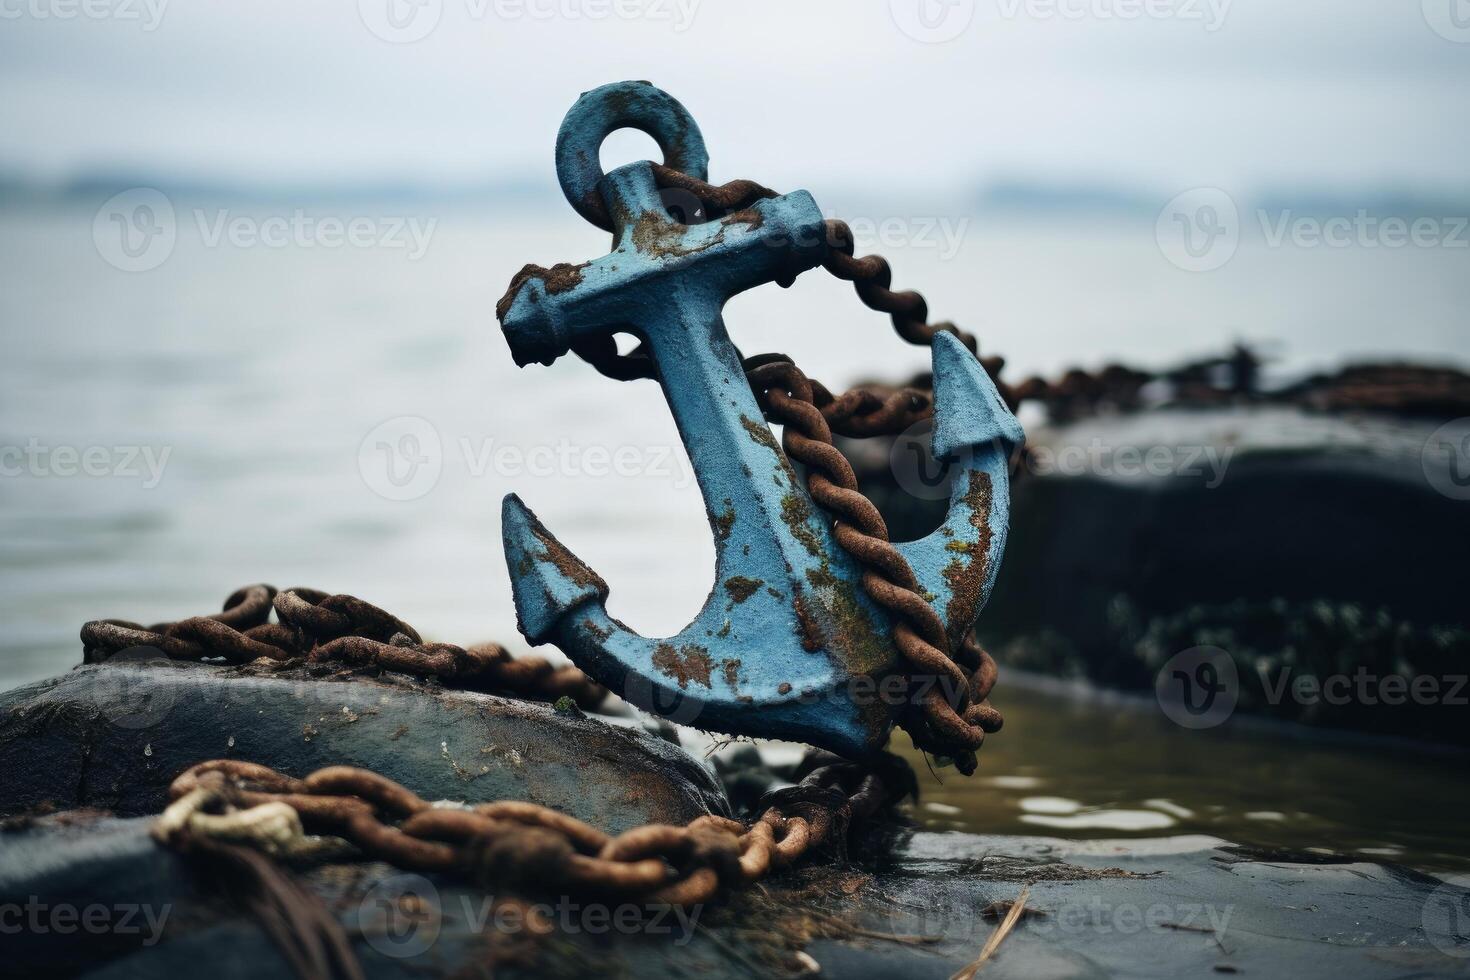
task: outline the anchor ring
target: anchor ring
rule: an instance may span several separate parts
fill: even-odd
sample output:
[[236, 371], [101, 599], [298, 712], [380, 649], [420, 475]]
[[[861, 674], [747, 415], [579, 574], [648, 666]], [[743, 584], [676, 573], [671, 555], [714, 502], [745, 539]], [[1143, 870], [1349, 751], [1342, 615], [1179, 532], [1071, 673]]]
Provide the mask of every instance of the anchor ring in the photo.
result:
[[614, 229], [598, 188], [605, 175], [598, 155], [605, 137], [622, 128], [638, 129], [653, 138], [663, 153], [663, 165], [700, 180], [707, 180], [708, 156], [700, 130], [688, 110], [678, 100], [646, 81], [626, 81], [605, 85], [582, 94], [564, 118], [556, 142], [556, 171], [564, 194], [577, 213], [596, 226], [609, 231]]

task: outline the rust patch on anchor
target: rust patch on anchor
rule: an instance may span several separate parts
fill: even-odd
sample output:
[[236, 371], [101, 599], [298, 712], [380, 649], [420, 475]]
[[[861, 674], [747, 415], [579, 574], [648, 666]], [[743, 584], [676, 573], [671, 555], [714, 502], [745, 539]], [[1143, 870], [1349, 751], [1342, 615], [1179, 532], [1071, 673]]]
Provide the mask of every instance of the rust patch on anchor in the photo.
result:
[[737, 223], [747, 224], [751, 230], [758, 230], [763, 226], [764, 216], [760, 211], [754, 208], [748, 208], [732, 212], [721, 219], [721, 223], [726, 226]]
[[950, 597], [945, 610], [947, 629], [952, 645], [957, 645], [972, 625], [982, 602], [984, 585], [987, 575], [991, 534], [988, 522], [992, 504], [992, 488], [989, 473], [972, 471], [964, 501], [970, 512], [970, 523], [978, 530], [978, 540], [972, 544], [956, 541], [948, 542], [946, 549], [965, 555], [954, 559], [942, 571], [950, 589]]
[[784, 495], [781, 502], [782, 518], [793, 535], [812, 556], [825, 560], [820, 540], [808, 523], [811, 513], [811, 508], [806, 498], [793, 489]]
[[743, 661], [736, 659], [725, 659], [722, 664], [722, 670], [726, 683], [733, 689], [737, 688], [738, 680], [738, 673]]
[[588, 263], [558, 263], [548, 268], [533, 264], [527, 264], [520, 269], [511, 280], [506, 292], [497, 303], [495, 308], [497, 319], [503, 321], [516, 296], [527, 281], [534, 278], [542, 279], [547, 295], [554, 295], [571, 290], [582, 281], [582, 271]]
[[538, 522], [530, 529], [546, 550], [537, 558], [550, 563], [566, 578], [578, 586], [594, 589], [599, 595], [606, 596], [608, 589], [606, 582], [595, 572], [578, 559], [562, 545]]
[[724, 587], [729, 594], [734, 603], [739, 604], [747, 600], [764, 584], [763, 580], [749, 578], [744, 576], [732, 576], [724, 582]]
[[793, 605], [803, 649], [809, 652], [817, 652], [825, 646], [825, 641], [819, 624], [808, 607], [803, 596], [799, 593], [794, 597]]
[[723, 541], [729, 538], [736, 519], [736, 515], [732, 502], [728, 497], [723, 501], [726, 506], [724, 511], [719, 516], [709, 511], [709, 519], [717, 541]]
[[[767, 425], [763, 422], [742, 414], [740, 418], [741, 425], [754, 442], [774, 453], [780, 472], [772, 474], [777, 486], [788, 486], [792, 488], [781, 498], [782, 519], [792, 534], [812, 556], [826, 561], [819, 536], [811, 529], [808, 522], [813, 514], [806, 498], [796, 490], [798, 479], [789, 461]], [[787, 483], [782, 483], [781, 474], [785, 475]]]
[[688, 226], [678, 224], [668, 217], [650, 210], [641, 213], [634, 223], [631, 232], [631, 239], [637, 251], [659, 258], [679, 258], [700, 253], [724, 241], [725, 227], [723, 223], [716, 233], [696, 245], [686, 244], [684, 233]]
[[659, 671], [676, 680], [680, 688], [686, 688], [691, 680], [710, 689], [713, 663], [707, 650], [696, 645], [686, 645], [677, 650], [671, 644], [661, 643], [655, 646], [652, 663]]

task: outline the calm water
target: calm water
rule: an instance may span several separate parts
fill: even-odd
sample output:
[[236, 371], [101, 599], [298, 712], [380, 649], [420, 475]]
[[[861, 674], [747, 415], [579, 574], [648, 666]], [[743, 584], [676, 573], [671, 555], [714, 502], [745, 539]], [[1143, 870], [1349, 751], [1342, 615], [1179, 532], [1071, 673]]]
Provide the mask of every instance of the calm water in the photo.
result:
[[1470, 836], [1464, 816], [1470, 806], [1466, 756], [1428, 752], [1422, 746], [1349, 744], [1282, 726], [1190, 732], [1171, 724], [1149, 702], [1075, 700], [1010, 686], [994, 696], [1006, 717], [1006, 728], [983, 746], [980, 771], [970, 780], [949, 771], [928, 772], [916, 756], [912, 759], [921, 776], [922, 802], [915, 814], [931, 827], [978, 832], [1117, 839], [1201, 833], [1248, 845], [1297, 850], [1323, 849], [1435, 870], [1470, 871]]
[[[577, 260], [605, 250], [602, 235], [557, 213], [542, 219], [482, 211], [439, 215], [426, 252], [415, 261], [402, 249], [208, 246], [193, 215], [181, 207], [177, 245], [162, 267], [129, 275], [105, 264], [93, 242], [91, 209], [0, 212], [0, 447], [30, 448], [36, 467], [0, 480], [0, 688], [48, 676], [78, 661], [77, 626], [90, 617], [169, 619], [212, 609], [236, 586], [253, 580], [352, 592], [388, 607], [436, 638], [517, 640], [497, 528], [500, 496], [517, 490], [562, 539], [613, 583], [611, 611], [647, 634], [676, 632], [699, 607], [712, 582], [713, 552], [703, 510], [661, 395], [651, 383], [618, 385], [573, 362], [517, 371], [494, 325], [493, 304], [521, 263]], [[1470, 288], [1466, 254], [1442, 250], [1271, 250], [1248, 242], [1225, 270], [1200, 276], [1170, 267], [1152, 241], [1152, 222], [1003, 224], [974, 219], [953, 258], [929, 248], [889, 249], [900, 283], [922, 287], [937, 315], [965, 323], [1023, 373], [1123, 356], [1148, 365], [1219, 349], [1235, 338], [1273, 340], [1285, 367], [1319, 366], [1386, 351], [1460, 361]], [[1118, 714], [1012, 690], [1001, 697], [1009, 726], [986, 750], [982, 778], [933, 785], [926, 820], [974, 830], [1105, 836], [1203, 832], [1250, 842], [1364, 849], [1439, 868], [1465, 863], [1463, 767], [1401, 753], [1183, 733], [1142, 712]], [[784, 292], [772, 287], [735, 300], [726, 319], [745, 352], [781, 349], [834, 385], [872, 374], [898, 378], [925, 365], [924, 354], [896, 342], [881, 316], [861, 311], [845, 285], [811, 276]], [[383, 444], [396, 445], [407, 430], [440, 466], [437, 481], [411, 500], [384, 479]], [[69, 475], [65, 446], [108, 475]], [[624, 449], [620, 474], [605, 460]]]

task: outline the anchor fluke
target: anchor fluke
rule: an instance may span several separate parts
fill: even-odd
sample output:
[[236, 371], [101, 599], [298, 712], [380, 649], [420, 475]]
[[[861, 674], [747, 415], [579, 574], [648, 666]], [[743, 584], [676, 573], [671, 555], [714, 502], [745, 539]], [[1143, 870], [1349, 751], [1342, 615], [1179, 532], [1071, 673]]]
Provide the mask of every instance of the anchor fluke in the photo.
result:
[[558, 541], [514, 493], [505, 496], [502, 505], [502, 530], [508, 566], [512, 573], [513, 598], [520, 630], [533, 645], [547, 642], [563, 616], [585, 603], [594, 602], [601, 606], [608, 596], [608, 586], [602, 578]]
[[965, 450], [997, 443], [1004, 445], [1007, 455], [1024, 441], [1024, 433], [1019, 423], [1002, 399], [993, 381], [975, 356], [951, 333], [938, 333], [931, 339], [935, 399], [934, 426], [932, 437], [932, 454], [937, 458], [949, 456]]

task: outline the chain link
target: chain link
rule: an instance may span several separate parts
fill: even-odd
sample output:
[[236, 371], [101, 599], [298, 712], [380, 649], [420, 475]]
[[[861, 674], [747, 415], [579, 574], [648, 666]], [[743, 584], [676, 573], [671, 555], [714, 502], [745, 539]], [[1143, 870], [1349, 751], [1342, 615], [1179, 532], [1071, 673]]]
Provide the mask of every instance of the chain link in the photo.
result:
[[834, 516], [833, 531], [837, 543], [863, 566], [862, 586], [868, 597], [895, 617], [894, 643], [907, 666], [911, 684], [925, 688], [916, 710], [898, 719], [919, 748], [950, 757], [961, 772], [970, 775], [977, 766], [975, 755], [987, 733], [1000, 730], [1002, 715], [986, 700], [998, 674], [993, 659], [967, 635], [957, 656], [951, 653], [951, 642], [941, 618], [924, 597], [910, 565], [889, 540], [888, 528], [877, 508], [859, 490], [851, 464], [833, 444], [829, 425], [814, 404], [813, 386], [791, 360], [771, 360], [751, 373], [767, 416], [783, 426], [783, 447], [789, 457], [805, 465], [807, 487], [816, 505]]
[[[464, 874], [489, 889], [509, 889], [520, 894], [589, 893], [656, 904], [693, 905], [708, 901], [724, 890], [751, 884], [823, 847], [844, 847], [851, 829], [867, 823], [881, 808], [912, 791], [912, 775], [900, 761], [889, 758], [886, 776], [841, 760], [815, 767], [798, 785], [767, 793], [753, 822], [706, 814], [683, 826], [653, 824], [634, 828], [615, 837], [561, 812], [529, 802], [499, 801], [470, 806], [432, 805], [398, 783], [364, 769], [333, 765], [297, 779], [252, 762], [215, 759], [195, 765], [176, 778], [169, 790], [174, 803], [156, 825], [155, 836], [167, 844], [186, 834], [254, 844], [269, 854], [303, 846], [304, 833], [342, 838], [367, 858], [385, 861], [405, 871]], [[227, 800], [235, 812], [213, 817], [197, 813], [201, 799]], [[283, 808], [299, 819], [299, 827], [280, 818]]]
[[222, 659], [233, 665], [263, 660], [281, 666], [287, 662], [332, 663], [436, 678], [448, 686], [510, 694], [547, 702], [570, 696], [583, 709], [594, 710], [605, 698], [607, 691], [574, 666], [559, 666], [540, 656], [513, 657], [505, 648], [492, 642], [465, 648], [450, 644], [425, 642], [415, 628], [385, 611], [354, 596], [304, 588], [281, 590], [259, 583], [238, 590], [225, 600], [222, 613], [147, 626], [123, 620], [99, 620], [86, 623], [81, 631], [85, 663], [102, 663], [126, 648], [153, 647], [178, 660]]

